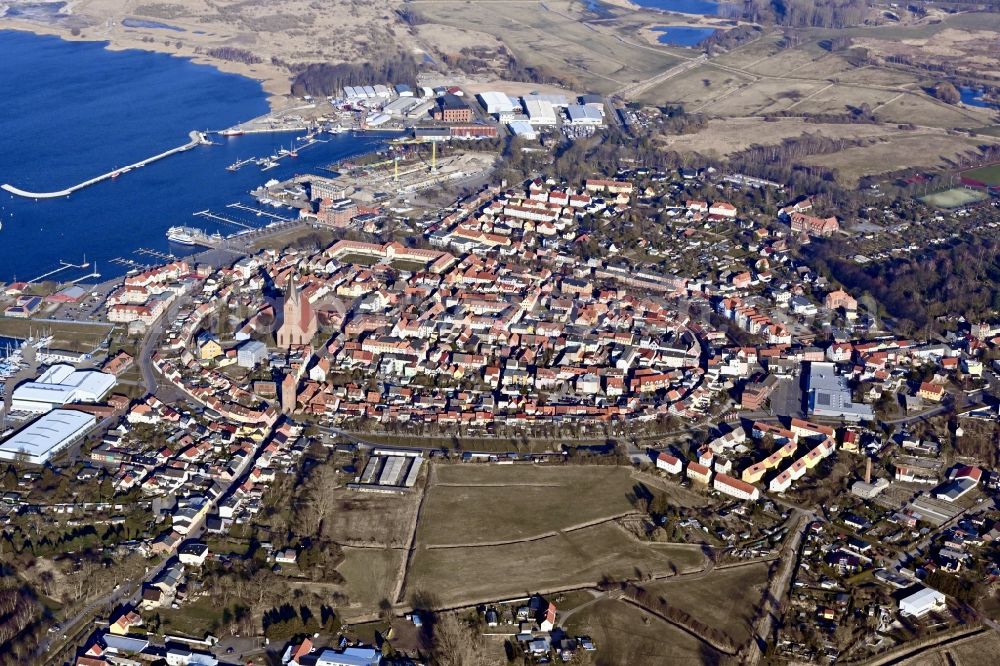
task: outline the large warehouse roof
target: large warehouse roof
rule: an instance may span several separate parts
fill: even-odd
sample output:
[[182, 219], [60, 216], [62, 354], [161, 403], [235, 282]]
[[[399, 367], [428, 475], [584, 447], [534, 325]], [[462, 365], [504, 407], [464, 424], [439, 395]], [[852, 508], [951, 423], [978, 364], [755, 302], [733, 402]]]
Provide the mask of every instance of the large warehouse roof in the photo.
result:
[[479, 97], [489, 114], [512, 112], [516, 108], [516, 104], [505, 93], [494, 91], [487, 91], [479, 94]]
[[552, 104], [545, 100], [525, 98], [525, 109], [531, 123], [534, 124], [556, 124], [556, 115]]
[[96, 423], [96, 416], [73, 410], [55, 410], [42, 416], [0, 444], [0, 460], [16, 460], [19, 454], [25, 455], [28, 463], [43, 464], [53, 455], [83, 434]]
[[116, 382], [115, 376], [97, 371], [79, 371], [66, 364], [57, 364], [50, 367], [34, 381], [22, 384], [15, 389], [12, 395], [12, 409], [41, 412], [73, 402], [97, 402], [113, 388]]

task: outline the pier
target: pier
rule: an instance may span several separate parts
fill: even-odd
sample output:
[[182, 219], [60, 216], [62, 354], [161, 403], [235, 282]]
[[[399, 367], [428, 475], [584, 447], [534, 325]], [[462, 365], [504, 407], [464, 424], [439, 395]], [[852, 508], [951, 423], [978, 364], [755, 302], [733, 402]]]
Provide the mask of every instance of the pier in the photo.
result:
[[142, 270], [146, 270], [151, 267], [151, 266], [137, 262], [130, 259], [117, 257], [110, 260], [112, 263], [132, 269]]
[[65, 270], [73, 268], [85, 269], [89, 267], [89, 263], [85, 262], [78, 265], [60, 260], [59, 262], [60, 266], [57, 268], [27, 281], [27, 284], [36, 283]]
[[97, 270], [95, 262], [95, 268], [93, 272], [70, 281], [69, 283], [74, 285], [89, 279], [98, 279], [102, 276]]
[[203, 134], [193, 130], [189, 135], [190, 141], [182, 145], [127, 166], [116, 169], [63, 190], [48, 192], [34, 192], [26, 191], [9, 184], [3, 184], [0, 188], [14, 195], [26, 198], [41, 199], [47, 199], [63, 197], [90, 186], [126, 173], [134, 169], [140, 168], [175, 154], [190, 150], [197, 146], [209, 143]]
[[265, 216], [279, 222], [289, 222], [293, 220], [290, 218], [286, 218], [262, 209], [256, 208], [240, 203], [234, 203], [226, 205], [229, 208], [234, 208], [255, 214], [257, 216]]
[[135, 251], [136, 254], [145, 255], [165, 261], [173, 261], [178, 258], [174, 255], [147, 248], [141, 248]]
[[207, 209], [193, 214], [194, 215], [203, 217], [224, 223], [240, 227], [249, 230], [255, 230], [257, 227], [245, 224], [219, 214], [214, 213]]

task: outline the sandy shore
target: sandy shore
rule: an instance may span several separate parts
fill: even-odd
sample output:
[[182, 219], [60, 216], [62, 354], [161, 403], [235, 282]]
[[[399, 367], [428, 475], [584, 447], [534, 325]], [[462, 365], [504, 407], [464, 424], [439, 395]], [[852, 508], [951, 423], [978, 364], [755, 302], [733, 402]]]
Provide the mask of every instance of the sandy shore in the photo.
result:
[[253, 65], [213, 58], [197, 52], [189, 46], [183, 45], [179, 48], [162, 40], [143, 41], [140, 34], [115, 30], [101, 32], [93, 28], [83, 29], [80, 35], [73, 35], [70, 29], [53, 24], [31, 21], [3, 18], [0, 22], [0, 29], [17, 30], [42, 35], [52, 35], [67, 41], [105, 42], [107, 49], [117, 51], [133, 49], [166, 54], [190, 60], [195, 63], [211, 66], [222, 72], [240, 75], [260, 82], [272, 110], [280, 110], [294, 101], [290, 94], [290, 77], [287, 71], [265, 62]]

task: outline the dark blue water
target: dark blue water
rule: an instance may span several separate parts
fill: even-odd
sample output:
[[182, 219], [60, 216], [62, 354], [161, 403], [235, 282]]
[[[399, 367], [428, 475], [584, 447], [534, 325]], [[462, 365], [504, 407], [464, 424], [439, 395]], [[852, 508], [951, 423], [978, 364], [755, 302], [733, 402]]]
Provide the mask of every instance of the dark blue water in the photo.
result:
[[982, 89], [967, 87], [958, 87], [960, 94], [961, 100], [964, 104], [975, 107], [983, 108], [1000, 109], [1000, 105], [986, 100], [982, 97], [984, 92]]
[[688, 26], [660, 26], [652, 29], [660, 34], [657, 41], [664, 44], [675, 46], [690, 47], [697, 45], [717, 31], [713, 28]]
[[[31, 191], [59, 190], [187, 142], [190, 130], [224, 128], [268, 111], [260, 83], [163, 54], [106, 50], [103, 43], [73, 42], [12, 31], [0, 31], [0, 90], [4, 91], [0, 143], [0, 181]], [[122, 274], [127, 269], [108, 262], [118, 256], [146, 263], [154, 260], [133, 254], [137, 248], [185, 251], [168, 245], [164, 233], [170, 226], [183, 224], [215, 230], [191, 213], [206, 209], [221, 210], [234, 201], [252, 202], [247, 193], [270, 178], [283, 179], [299, 173], [310, 173], [335, 160], [376, 148], [385, 141], [382, 135], [324, 137], [330, 142], [303, 149], [297, 159], [282, 159], [281, 166], [263, 173], [252, 165], [232, 174], [224, 168], [239, 158], [268, 155], [294, 142], [295, 134], [281, 133], [215, 139], [221, 146], [201, 146], [74, 193], [69, 198], [34, 201], [0, 192], [0, 280], [30, 279], [58, 267], [60, 260], [76, 264], [96, 261], [103, 277]], [[62, 280], [79, 277], [88, 271], [70, 269], [53, 276]], [[252, 225], [263, 225], [269, 220], [250, 215], [244, 220]], [[238, 231], [238, 227], [225, 226], [222, 233]]]
[[724, 9], [724, 5], [718, 2], [714, 2], [710, 0], [631, 0], [636, 4], [646, 8], [689, 14], [706, 15], [719, 15], [723, 13]]

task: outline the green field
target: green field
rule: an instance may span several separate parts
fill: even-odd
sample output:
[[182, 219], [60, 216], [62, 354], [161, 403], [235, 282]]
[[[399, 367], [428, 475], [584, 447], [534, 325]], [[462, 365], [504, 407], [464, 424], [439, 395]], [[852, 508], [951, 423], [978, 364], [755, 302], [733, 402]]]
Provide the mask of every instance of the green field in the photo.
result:
[[986, 194], [977, 190], [961, 188], [953, 188], [921, 197], [920, 201], [932, 206], [943, 209], [953, 209], [981, 201], [987, 198]]
[[972, 179], [994, 187], [1000, 186], [1000, 164], [995, 164], [971, 170], [961, 173], [963, 177]]

